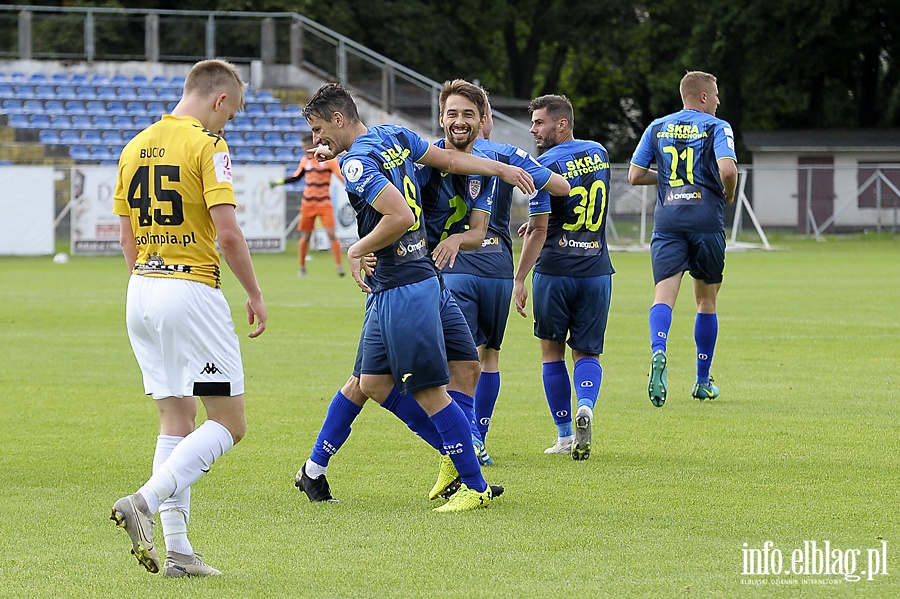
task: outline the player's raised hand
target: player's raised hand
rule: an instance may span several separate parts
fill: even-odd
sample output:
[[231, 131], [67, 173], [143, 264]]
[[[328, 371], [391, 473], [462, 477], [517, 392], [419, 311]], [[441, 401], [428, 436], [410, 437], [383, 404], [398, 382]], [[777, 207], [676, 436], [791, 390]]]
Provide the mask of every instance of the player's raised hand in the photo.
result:
[[533, 180], [531, 176], [528, 172], [521, 168], [510, 165], [504, 165], [501, 174], [501, 179], [510, 184], [515, 186], [521, 191], [527, 195], [531, 195], [535, 192], [535, 188]]
[[320, 162], [323, 162], [331, 159], [336, 156], [331, 152], [330, 148], [326, 145], [319, 144], [316, 147], [308, 149], [307, 152], [311, 157]]

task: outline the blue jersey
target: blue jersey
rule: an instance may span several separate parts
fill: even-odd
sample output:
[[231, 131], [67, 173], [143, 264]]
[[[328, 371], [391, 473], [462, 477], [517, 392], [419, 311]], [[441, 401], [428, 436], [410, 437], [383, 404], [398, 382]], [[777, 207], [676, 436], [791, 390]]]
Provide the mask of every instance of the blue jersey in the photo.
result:
[[[418, 182], [422, 192], [422, 202], [427, 242], [430, 251], [450, 235], [461, 233], [469, 228], [469, 219], [472, 211], [491, 213], [496, 182], [494, 177], [478, 175], [457, 175], [445, 173], [431, 167], [419, 165], [417, 174]], [[444, 139], [434, 142], [437, 147], [445, 148]], [[484, 158], [488, 158], [479, 151], [473, 151], [474, 155]], [[454, 267], [453, 272], [458, 272]]]
[[376, 252], [377, 264], [370, 285], [373, 292], [421, 281], [437, 275], [427, 250], [420, 189], [416, 181], [416, 161], [426, 154], [430, 145], [415, 133], [405, 128], [392, 125], [381, 125], [368, 128], [368, 133], [357, 138], [340, 162], [350, 203], [357, 213], [358, 234], [360, 239], [371, 232], [383, 216], [372, 205], [387, 186], [393, 184], [404, 196], [417, 221], [400, 239]]
[[[461, 251], [457, 256], [455, 266], [447, 272], [478, 275], [485, 277], [509, 279], [513, 278], [512, 242], [510, 232], [510, 215], [514, 186], [498, 178], [496, 191], [483, 247], [477, 250]], [[531, 174], [536, 189], [541, 189], [547, 185], [552, 174], [550, 170], [543, 166], [529, 154], [518, 147], [508, 144], [502, 144], [479, 138], [475, 142], [475, 148], [494, 160], [522, 168]]]
[[538, 158], [540, 163], [563, 176], [571, 186], [569, 196], [551, 196], [545, 191], [539, 191], [529, 204], [529, 215], [549, 214], [547, 238], [535, 265], [535, 272], [555, 276], [590, 277], [615, 273], [609, 257], [606, 238], [606, 228], [609, 205], [610, 169], [608, 152], [603, 145], [593, 141], [576, 139], [565, 142], [550, 149]]
[[711, 232], [724, 231], [724, 190], [717, 163], [720, 158], [736, 159], [733, 131], [728, 123], [709, 114], [691, 109], [685, 109], [653, 121], [644, 133], [630, 162], [641, 168], [648, 168], [655, 161], [658, 174], [658, 191], [653, 230], [675, 232]]

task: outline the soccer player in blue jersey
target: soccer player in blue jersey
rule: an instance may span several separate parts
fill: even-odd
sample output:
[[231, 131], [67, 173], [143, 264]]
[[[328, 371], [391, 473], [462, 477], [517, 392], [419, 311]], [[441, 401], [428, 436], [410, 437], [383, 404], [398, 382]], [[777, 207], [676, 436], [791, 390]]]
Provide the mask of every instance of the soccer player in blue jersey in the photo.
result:
[[[472, 445], [468, 420], [446, 391], [449, 378], [440, 313], [444, 298], [425, 241], [420, 190], [415, 180], [414, 161], [456, 174], [473, 173], [501, 177], [527, 192], [534, 189], [531, 177], [522, 170], [489, 160], [433, 147], [410, 130], [388, 124], [366, 128], [349, 93], [340, 84], [326, 84], [315, 93], [304, 110], [316, 142], [328, 149], [319, 151], [323, 159], [346, 152], [340, 160], [351, 204], [356, 210], [360, 239], [347, 250], [351, 273], [361, 290], [374, 294], [364, 326], [359, 386], [363, 395], [384, 401], [396, 384], [401, 394], [412, 394], [441, 435], [443, 451], [449, 456], [463, 484], [447, 503], [435, 510], [445, 512], [470, 510], [489, 505], [493, 491], [483, 479]], [[366, 280], [362, 280], [363, 256], [374, 252], [378, 264]], [[312, 479], [318, 478], [304, 466], [302, 474]]]
[[[628, 176], [631, 185], [657, 185], [658, 189], [651, 246], [651, 258], [656, 293], [649, 314], [652, 358], [648, 387], [649, 398], [655, 407], [662, 407], [667, 397], [667, 338], [671, 324], [673, 310], [685, 271], [689, 272], [694, 281], [694, 292], [697, 308], [694, 331], [697, 354], [697, 374], [692, 396], [698, 400], [715, 399], [719, 393], [709, 374], [718, 333], [717, 295], [722, 283], [725, 258], [724, 206], [734, 202], [737, 179], [736, 155], [733, 132], [728, 122], [714, 117], [719, 103], [716, 77], [707, 73], [692, 70], [683, 77], [679, 86], [684, 109], [653, 121], [643, 134], [631, 160]], [[657, 170], [649, 169], [655, 161]]]
[[[513, 283], [513, 268], [512, 245], [509, 226], [513, 191], [513, 186], [503, 181], [497, 181], [486, 234], [482, 243], [475, 250], [460, 252], [453, 266], [442, 271], [445, 282], [452, 292], [464, 314], [477, 344], [480, 360], [481, 372], [474, 394], [476, 429], [473, 439], [482, 465], [491, 465], [493, 461], [485, 446], [485, 439], [499, 394], [500, 386], [499, 355], [508, 319]], [[479, 152], [491, 159], [523, 168], [531, 174], [537, 189], [545, 189], [556, 195], [567, 195], [570, 187], [564, 178], [543, 166], [524, 150], [508, 144], [500, 144], [489, 140], [493, 125], [489, 101], [478, 138], [473, 139], [466, 138], [454, 140], [447, 130], [447, 139], [461, 150]]]
[[[524, 317], [527, 295], [525, 280], [533, 266], [532, 286], [535, 336], [540, 339], [545, 393], [558, 433], [557, 441], [544, 453], [569, 454], [576, 460], [587, 460], [591, 450], [593, 411], [599, 394], [602, 372], [599, 357], [603, 350], [610, 300], [613, 269], [607, 248], [606, 235], [610, 173], [608, 152], [600, 143], [573, 138], [574, 118], [572, 105], [565, 96], [547, 95], [533, 99], [529, 107], [532, 114], [532, 132], [538, 148], [546, 151], [538, 158], [540, 163], [563, 176], [572, 188], [567, 196], [554, 196], [542, 190], [530, 201], [528, 222], [514, 284], [514, 296], [518, 312]], [[571, 385], [565, 359], [566, 342], [571, 347], [577, 402], [574, 432], [571, 411]]]

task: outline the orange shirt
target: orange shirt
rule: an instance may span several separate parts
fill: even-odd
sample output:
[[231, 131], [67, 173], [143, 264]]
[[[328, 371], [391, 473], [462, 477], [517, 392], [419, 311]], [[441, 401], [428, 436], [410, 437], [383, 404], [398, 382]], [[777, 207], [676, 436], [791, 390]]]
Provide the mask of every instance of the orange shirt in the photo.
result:
[[337, 160], [333, 159], [323, 162], [316, 161], [304, 156], [300, 161], [297, 169], [291, 177], [297, 177], [305, 171], [304, 177], [306, 182], [303, 197], [303, 201], [330, 201], [330, 185], [332, 172], [344, 183], [344, 179], [341, 173]]

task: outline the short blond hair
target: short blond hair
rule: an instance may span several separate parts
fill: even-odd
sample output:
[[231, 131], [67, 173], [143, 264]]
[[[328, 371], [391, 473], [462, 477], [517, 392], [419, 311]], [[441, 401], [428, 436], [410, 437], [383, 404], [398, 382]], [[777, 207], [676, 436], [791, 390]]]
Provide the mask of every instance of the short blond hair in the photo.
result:
[[690, 71], [685, 74], [680, 83], [680, 94], [682, 99], [689, 98], [698, 98], [701, 92], [711, 92], [717, 80], [714, 75], [700, 71]]
[[240, 99], [239, 107], [243, 109], [245, 84], [241, 79], [236, 66], [229, 62], [219, 59], [210, 59], [196, 63], [186, 77], [184, 87], [184, 94], [199, 93], [205, 95], [210, 95], [221, 92], [230, 93], [237, 93]]

